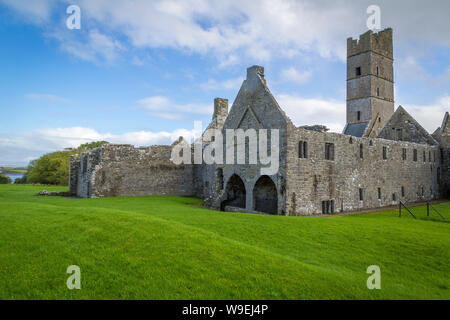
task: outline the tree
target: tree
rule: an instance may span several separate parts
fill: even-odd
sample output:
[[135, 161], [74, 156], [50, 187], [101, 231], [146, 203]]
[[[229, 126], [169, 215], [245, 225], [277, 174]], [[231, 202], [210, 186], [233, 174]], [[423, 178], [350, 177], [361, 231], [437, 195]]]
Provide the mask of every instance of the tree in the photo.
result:
[[73, 150], [59, 151], [47, 154], [36, 160], [31, 161], [28, 167], [26, 175], [26, 183], [35, 183], [57, 185], [68, 185], [69, 175], [69, 168], [70, 156], [91, 150], [107, 143], [106, 141], [97, 141], [99, 142], [86, 143]]
[[10, 178], [6, 176], [4, 176], [0, 174], [0, 184], [10, 184], [12, 182], [11, 178]]

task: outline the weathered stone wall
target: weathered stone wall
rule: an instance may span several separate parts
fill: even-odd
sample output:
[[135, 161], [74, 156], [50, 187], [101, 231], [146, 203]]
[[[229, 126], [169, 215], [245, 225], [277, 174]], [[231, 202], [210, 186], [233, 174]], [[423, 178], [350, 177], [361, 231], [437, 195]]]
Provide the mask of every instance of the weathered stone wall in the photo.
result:
[[[399, 200], [406, 202], [411, 202], [434, 199], [438, 197], [437, 182], [437, 169], [440, 165], [437, 153], [439, 147], [422, 144], [392, 141], [381, 139], [357, 138], [335, 133], [319, 133], [295, 128], [291, 128], [288, 132], [288, 146], [286, 211], [288, 215], [307, 215], [320, 214], [322, 210], [322, 201], [334, 201], [334, 211], [339, 212], [381, 207], [397, 204]], [[306, 141], [308, 145], [308, 156], [305, 160], [298, 157], [298, 147], [299, 141]], [[334, 161], [325, 159], [325, 143], [334, 143]], [[413, 149], [417, 149], [417, 161], [413, 161]], [[363, 201], [359, 199], [359, 188], [363, 189]], [[363, 158], [360, 157], [360, 144], [363, 144]], [[383, 147], [386, 147], [386, 152], [387, 159], [383, 159]], [[403, 149], [406, 149], [407, 160], [403, 160]], [[381, 199], [378, 199], [378, 188], [381, 188]], [[404, 196], [402, 196], [402, 185], [404, 189]], [[424, 151], [426, 158], [423, 162]]]
[[93, 188], [93, 175], [97, 167], [102, 160], [103, 152], [106, 145], [81, 154], [79, 158], [79, 165], [77, 183], [76, 187], [77, 187], [76, 195], [80, 197], [90, 197], [94, 196], [92, 186]]
[[[347, 41], [347, 124], [362, 123], [370, 123], [367, 128], [365, 136], [376, 137], [385, 124], [390, 118], [394, 112], [394, 87], [393, 50], [392, 29], [387, 29], [375, 34], [371, 30], [360, 36], [360, 40], [354, 40], [350, 37]], [[360, 112], [360, 119], [358, 120], [358, 112]]]
[[444, 198], [450, 199], [450, 116], [448, 112], [444, 115], [444, 119], [441, 127], [437, 129], [433, 136], [439, 143], [439, 156], [441, 160], [439, 187], [441, 191], [441, 196]]
[[[268, 88], [264, 76], [264, 68], [259, 66], [254, 66], [247, 69], [247, 77], [242, 86], [233, 104], [222, 130], [224, 138], [224, 150], [226, 150], [227, 141], [226, 134], [226, 129], [240, 129], [244, 130], [253, 129], [257, 130], [262, 129], [275, 129], [279, 130], [279, 144], [280, 148], [279, 163], [279, 172], [269, 177], [275, 185], [278, 193], [278, 201], [277, 206], [278, 214], [285, 214], [285, 194], [286, 142], [286, 126], [289, 121], [281, 109]], [[246, 153], [246, 164], [237, 164], [237, 150], [239, 145], [246, 144], [235, 140], [228, 144], [234, 147], [235, 164], [225, 164], [215, 167], [212, 176], [210, 171], [206, 176], [206, 180], [214, 184], [205, 196], [213, 197], [212, 202], [214, 207], [219, 207], [227, 198], [226, 188], [231, 178], [236, 175], [242, 180], [245, 186], [246, 194], [246, 200], [245, 211], [251, 212], [255, 210], [255, 204], [253, 192], [256, 183], [261, 176], [261, 164], [249, 164], [248, 157], [248, 150]], [[223, 171], [223, 176], [224, 184], [223, 189], [217, 187], [215, 184], [217, 180], [217, 171], [220, 167]], [[268, 136], [268, 141], [270, 145], [271, 137]], [[257, 156], [259, 160], [259, 152]]]
[[76, 195], [77, 194], [78, 186], [78, 179], [80, 167], [81, 163], [80, 164], [80, 159], [78, 155], [74, 155], [70, 157], [69, 168], [69, 188], [68, 193], [72, 195]]
[[[171, 146], [155, 146], [143, 148], [136, 148], [130, 145], [106, 145], [81, 155], [81, 167], [78, 179], [78, 188], [77, 195], [81, 197], [135, 196], [160, 195], [169, 195], [190, 196], [195, 195], [193, 183], [193, 165], [176, 165], [171, 162]], [[86, 170], [83, 167], [87, 164]]]

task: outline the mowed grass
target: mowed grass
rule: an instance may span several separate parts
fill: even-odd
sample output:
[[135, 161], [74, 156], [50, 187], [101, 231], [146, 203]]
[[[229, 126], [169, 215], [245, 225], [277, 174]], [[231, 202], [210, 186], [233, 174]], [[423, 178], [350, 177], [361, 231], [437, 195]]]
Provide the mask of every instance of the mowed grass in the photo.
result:
[[[0, 185], [0, 299], [450, 299], [450, 223], [441, 220], [434, 212], [427, 218], [425, 208], [412, 208], [420, 220], [414, 220], [405, 210], [401, 219], [396, 210], [358, 215], [331, 217], [288, 217], [220, 212], [201, 208], [199, 199], [176, 197], [140, 197], [89, 199], [72, 199], [57, 197], [38, 197], [32, 195], [43, 189], [61, 191], [66, 188], [20, 185]], [[67, 275], [66, 270], [69, 265], [78, 265], [81, 269], [81, 290], [69, 290], [66, 286]], [[381, 269], [381, 290], [368, 290], [366, 284], [369, 275], [366, 271], [369, 265], [378, 265]], [[435, 206], [450, 221], [450, 203]]]

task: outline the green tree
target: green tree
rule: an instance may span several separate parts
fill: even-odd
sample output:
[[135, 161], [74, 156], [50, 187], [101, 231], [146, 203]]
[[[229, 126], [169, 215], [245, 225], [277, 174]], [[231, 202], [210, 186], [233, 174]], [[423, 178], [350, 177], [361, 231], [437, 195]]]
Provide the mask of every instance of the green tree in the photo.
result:
[[0, 174], [0, 184], [10, 184], [12, 182], [11, 178], [10, 178], [6, 176], [4, 176]]
[[97, 142], [87, 143], [81, 145], [75, 149], [63, 151], [59, 151], [47, 154], [36, 160], [31, 161], [28, 167], [26, 175], [26, 183], [35, 183], [57, 185], [68, 185], [69, 175], [69, 166], [70, 156], [91, 150], [107, 143], [106, 141], [99, 141]]

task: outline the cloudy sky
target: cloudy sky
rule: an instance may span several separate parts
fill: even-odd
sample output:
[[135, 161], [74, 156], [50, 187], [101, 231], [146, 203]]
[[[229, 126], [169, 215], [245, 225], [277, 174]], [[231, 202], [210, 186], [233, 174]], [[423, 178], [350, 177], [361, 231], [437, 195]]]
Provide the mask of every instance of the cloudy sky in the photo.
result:
[[[237, 0], [160, 0], [78, 0], [0, 0], [0, 108], [1, 112], [0, 141], [0, 164], [25, 164], [44, 153], [97, 140], [144, 145], [169, 143], [181, 135], [188, 137], [193, 134], [194, 120], [202, 120], [205, 127], [210, 121], [214, 97], [228, 98], [231, 105], [244, 78], [247, 67], [257, 64], [265, 67], [266, 78], [273, 94], [296, 125], [323, 124], [340, 133], [345, 123], [345, 61], [347, 36], [355, 38], [367, 31], [367, 6], [374, 4], [381, 7], [381, 28], [394, 28], [396, 106], [402, 104], [428, 131], [434, 131], [441, 123], [445, 111], [450, 111], [450, 2], [446, 0], [423, 1], [413, 0], [380, 1], [344, 0], [265, 1]], [[66, 27], [67, 7], [74, 4], [81, 8], [81, 30], [70, 30]]]

